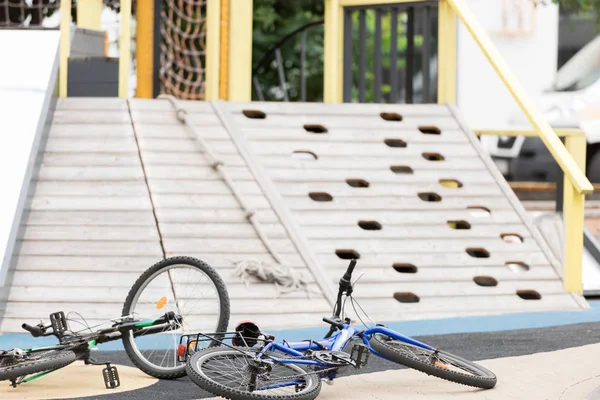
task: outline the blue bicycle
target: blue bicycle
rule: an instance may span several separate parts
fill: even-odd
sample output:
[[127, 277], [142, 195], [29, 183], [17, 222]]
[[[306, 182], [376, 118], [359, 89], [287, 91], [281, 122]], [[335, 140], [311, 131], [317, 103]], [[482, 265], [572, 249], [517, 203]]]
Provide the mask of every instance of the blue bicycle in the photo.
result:
[[[289, 343], [285, 341], [275, 342], [272, 336], [261, 333], [257, 326], [249, 321], [239, 324], [230, 345], [221, 340], [221, 346], [195, 351], [198, 342], [204, 340], [199, 333], [194, 337], [182, 337], [181, 356], [187, 359], [186, 371], [191, 380], [200, 387], [216, 395], [235, 400], [268, 399], [313, 400], [320, 394], [322, 380], [330, 384], [342, 367], [360, 368], [366, 365], [370, 353], [383, 358], [449, 381], [485, 389], [493, 388], [498, 380], [494, 373], [479, 365], [403, 335], [380, 324], [360, 331], [350, 325], [350, 319], [342, 317], [345, 303], [349, 297], [354, 307], [352, 274], [357, 262], [353, 259], [339, 282], [339, 289], [333, 315], [322, 319], [332, 326], [324, 339]], [[343, 351], [350, 344], [352, 352]]]

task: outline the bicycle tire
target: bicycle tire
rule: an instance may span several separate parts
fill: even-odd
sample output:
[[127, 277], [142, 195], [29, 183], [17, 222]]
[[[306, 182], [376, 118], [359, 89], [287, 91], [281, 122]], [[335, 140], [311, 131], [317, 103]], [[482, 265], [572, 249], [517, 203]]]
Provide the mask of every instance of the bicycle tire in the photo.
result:
[[[370, 344], [375, 351], [388, 359], [397, 363], [430, 375], [456, 383], [484, 389], [491, 389], [497, 384], [497, 378], [493, 372], [477, 364], [465, 359], [444, 351], [438, 349], [438, 354], [444, 358], [450, 360], [455, 365], [470, 370], [474, 375], [454, 371], [437, 366], [430, 362], [425, 362], [414, 356], [401, 352], [389, 344], [384, 338], [389, 338], [393, 343], [395, 339], [383, 334], [374, 334], [370, 340]], [[402, 342], [402, 346], [417, 347], [407, 343]], [[420, 352], [425, 350], [419, 348]]]
[[[225, 284], [220, 276], [211, 266], [204, 262], [195, 258], [186, 256], [178, 256], [161, 260], [152, 266], [143, 273], [133, 285], [125, 301], [121, 315], [129, 315], [131, 311], [132, 302], [140, 288], [144, 287], [144, 283], [162, 270], [174, 265], [187, 265], [198, 269], [205, 273], [212, 281], [216, 288], [219, 297], [220, 307], [220, 312], [217, 332], [226, 332], [229, 323], [230, 313], [230, 305], [228, 293]], [[168, 372], [163, 371], [157, 368], [150, 363], [138, 356], [134, 348], [133, 338], [130, 334], [126, 333], [122, 335], [122, 341], [126, 352], [131, 361], [142, 371], [149, 375], [158, 379], [177, 379], [186, 376], [186, 363]], [[211, 347], [217, 345], [218, 341], [212, 340], [208, 346]], [[222, 339], [222, 335], [214, 335], [218, 339]]]
[[53, 350], [35, 353], [28, 353], [26, 358], [14, 364], [0, 368], [0, 381], [17, 379], [17, 378], [37, 373], [65, 367], [76, 361], [77, 358], [75, 352], [68, 350]]
[[271, 396], [255, 392], [248, 392], [225, 386], [211, 379], [205, 374], [200, 366], [205, 360], [222, 355], [229, 355], [242, 354], [242, 351], [220, 346], [220, 347], [204, 349], [195, 353], [187, 362], [187, 370], [188, 376], [196, 385], [210, 393], [232, 400], [315, 400], [321, 391], [321, 381], [316, 373], [308, 373], [300, 367], [294, 364], [279, 364], [297, 371], [302, 371], [303, 375], [310, 377], [309, 384], [302, 392], [292, 393], [288, 395], [275, 395]]

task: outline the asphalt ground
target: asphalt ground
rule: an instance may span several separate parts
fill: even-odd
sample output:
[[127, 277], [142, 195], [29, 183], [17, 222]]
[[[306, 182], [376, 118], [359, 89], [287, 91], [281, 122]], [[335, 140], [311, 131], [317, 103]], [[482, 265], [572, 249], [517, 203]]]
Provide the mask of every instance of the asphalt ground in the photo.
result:
[[[600, 343], [600, 322], [594, 322], [542, 328], [525, 329], [495, 332], [462, 333], [430, 336], [415, 336], [415, 338], [436, 347], [473, 361], [526, 355]], [[79, 399], [98, 399], [111, 400], [115, 399], [148, 400], [158, 399], [181, 400], [190, 400], [216, 397], [196, 386], [187, 378], [171, 381], [160, 381], [145, 388], [118, 394], [106, 394], [101, 396], [85, 397]], [[369, 359], [369, 365], [359, 370], [349, 368], [339, 374], [339, 376], [357, 375], [366, 373], [405, 368], [378, 358], [372, 355]], [[106, 351], [95, 353], [95, 358], [102, 361], [106, 360], [118, 365], [133, 366], [123, 351]], [[502, 376], [498, 376], [498, 381], [502, 382]], [[98, 379], [102, 379], [99, 374]], [[401, 380], [398, 385], [402, 384]]]

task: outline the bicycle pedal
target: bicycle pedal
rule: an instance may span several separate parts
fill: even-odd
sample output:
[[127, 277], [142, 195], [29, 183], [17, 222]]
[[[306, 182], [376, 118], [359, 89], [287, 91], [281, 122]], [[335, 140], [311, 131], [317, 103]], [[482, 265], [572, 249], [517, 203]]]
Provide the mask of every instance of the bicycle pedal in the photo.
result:
[[359, 369], [367, 365], [368, 360], [370, 353], [369, 348], [365, 345], [361, 343], [355, 343], [352, 348], [351, 354], [350, 356], [352, 360], [353, 360], [355, 364], [355, 368]]
[[107, 389], [111, 389], [116, 388], [120, 386], [120, 380], [117, 368], [109, 363], [106, 363], [107, 367], [102, 370], [105, 385]]

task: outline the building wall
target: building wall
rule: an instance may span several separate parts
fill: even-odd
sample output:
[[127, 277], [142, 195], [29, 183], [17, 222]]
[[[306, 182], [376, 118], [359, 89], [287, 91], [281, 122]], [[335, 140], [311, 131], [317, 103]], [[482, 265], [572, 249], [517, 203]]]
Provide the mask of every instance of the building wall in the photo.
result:
[[[493, 33], [502, 29], [502, 18], [503, 0], [467, 0], [468, 5], [479, 21], [488, 33], [520, 83], [535, 101], [543, 91], [549, 87], [555, 75], [557, 68], [558, 34], [558, 7], [554, 5], [539, 7], [535, 10], [536, 26], [529, 36], [501, 36]], [[507, 127], [509, 116], [521, 111], [467, 30], [460, 22], [457, 35], [458, 39], [457, 60], [458, 64], [457, 83], [457, 98], [458, 106], [472, 128], [498, 128]], [[525, 22], [529, 24], [529, 18], [525, 16]]]

